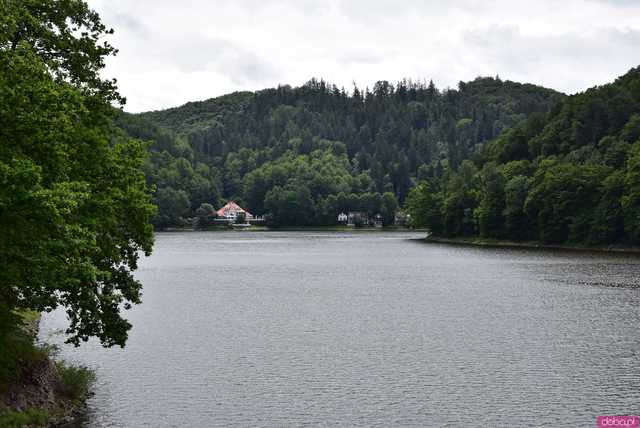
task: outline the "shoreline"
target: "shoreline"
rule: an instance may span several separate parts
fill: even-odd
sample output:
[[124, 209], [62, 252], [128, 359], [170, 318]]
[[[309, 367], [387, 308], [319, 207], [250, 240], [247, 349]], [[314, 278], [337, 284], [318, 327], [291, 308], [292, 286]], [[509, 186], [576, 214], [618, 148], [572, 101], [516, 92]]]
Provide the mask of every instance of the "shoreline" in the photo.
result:
[[68, 364], [57, 357], [57, 347], [38, 341], [39, 326], [42, 314], [29, 311], [22, 314], [24, 323], [22, 329], [32, 343], [31, 351], [36, 357], [24, 367], [25, 373], [22, 379], [5, 384], [6, 389], [0, 391], [0, 425], [15, 426], [54, 427], [76, 427], [86, 418], [87, 400], [93, 394], [91, 390], [94, 374], [87, 368]]
[[640, 255], [640, 247], [632, 247], [616, 245], [604, 246], [573, 245], [551, 244], [545, 244], [535, 241], [525, 241], [521, 242], [504, 240], [475, 238], [448, 238], [429, 235], [419, 240], [426, 243], [435, 243], [455, 245], [494, 248], [510, 248], [537, 249], [556, 250], [586, 252], [594, 252], [614, 254], [619, 254]]
[[344, 226], [292, 226], [274, 227], [260, 226], [258, 227], [250, 227], [241, 229], [221, 228], [204, 228], [200, 229], [188, 227], [182, 228], [167, 228], [155, 230], [154, 233], [189, 232], [228, 232], [232, 231], [237, 232], [287, 232], [304, 231], [327, 232], [406, 232], [427, 233], [427, 229], [414, 229], [403, 227], [392, 226], [379, 228], [375, 227], [360, 227], [360, 228]]

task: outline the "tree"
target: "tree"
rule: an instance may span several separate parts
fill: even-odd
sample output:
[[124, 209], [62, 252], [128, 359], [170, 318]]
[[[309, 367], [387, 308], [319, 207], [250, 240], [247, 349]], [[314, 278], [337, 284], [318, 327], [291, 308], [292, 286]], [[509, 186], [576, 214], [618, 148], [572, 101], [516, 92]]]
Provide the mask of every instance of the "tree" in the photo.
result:
[[[510, 82], [498, 82], [491, 78], [480, 78], [460, 85], [459, 90], [438, 91], [433, 83], [404, 81], [396, 83], [378, 82], [372, 92], [359, 90], [350, 96], [319, 80], [313, 80], [296, 89], [286, 85], [255, 92], [239, 92], [171, 109], [120, 117], [119, 124], [128, 135], [150, 141], [151, 159], [146, 169], [148, 182], [159, 188], [168, 187], [186, 192], [192, 206], [184, 216], [193, 216], [202, 202], [214, 203], [215, 197], [244, 201], [251, 212], [260, 215], [268, 213], [264, 204], [267, 193], [277, 186], [284, 188], [295, 182], [303, 184], [311, 191], [315, 215], [305, 217], [308, 224], [333, 224], [335, 219], [324, 202], [329, 195], [367, 195], [367, 203], [387, 192], [392, 192], [401, 205], [414, 183], [427, 178], [443, 189], [445, 183], [438, 182], [447, 167], [458, 169], [464, 159], [488, 155], [482, 148], [504, 128], [516, 125], [532, 112], [540, 112], [544, 118], [554, 101], [564, 96], [544, 88]], [[465, 208], [465, 224], [475, 231], [473, 206]], [[211, 169], [211, 175], [200, 169], [202, 163]]]
[[100, 77], [105, 57], [116, 52], [109, 44], [97, 42], [110, 32], [83, 1], [3, 0], [0, 5], [0, 105], [0, 223], [0, 260], [4, 261], [0, 274], [0, 312], [23, 308], [47, 311], [63, 306], [70, 321], [68, 341], [77, 345], [93, 336], [98, 337], [104, 346], [124, 345], [131, 325], [122, 317], [120, 311], [140, 302], [141, 283], [132, 276], [141, 254], [149, 254], [152, 248], [152, 229], [149, 221], [154, 212], [142, 169], [147, 147], [143, 143], [125, 138], [111, 127], [114, 110], [110, 103], [124, 101], [116, 91], [115, 82]]
[[154, 201], [158, 208], [158, 214], [152, 220], [155, 226], [161, 229], [175, 225], [180, 225], [184, 224], [184, 217], [189, 211], [191, 204], [189, 200], [188, 195], [184, 190], [177, 190], [171, 187], [164, 187], [157, 190]]
[[482, 197], [477, 212], [479, 231], [481, 237], [490, 237], [497, 238], [502, 236], [502, 231], [504, 223], [503, 212], [505, 208], [505, 188], [504, 177], [498, 170], [494, 162], [490, 162], [485, 164], [481, 172], [481, 193]]
[[547, 160], [543, 162], [533, 179], [533, 184], [525, 205], [525, 209], [530, 217], [537, 222], [538, 237], [541, 241], [549, 243], [561, 243], [569, 241], [575, 243], [585, 242], [588, 238], [593, 220], [593, 210], [600, 198], [601, 190], [600, 185], [606, 172], [602, 167], [587, 165], [577, 165]]
[[509, 239], [518, 240], [524, 240], [532, 237], [532, 227], [529, 221], [526, 213], [524, 209], [530, 186], [530, 179], [522, 175], [517, 175], [508, 181], [505, 187], [505, 207], [504, 211], [505, 223], [505, 234]]
[[267, 193], [265, 200], [265, 207], [271, 215], [272, 224], [276, 226], [291, 225], [295, 226], [309, 224], [313, 224], [314, 210], [314, 204], [309, 190], [305, 185], [293, 184], [284, 187], [276, 186]]
[[23, 56], [27, 54], [37, 57], [39, 62], [46, 67], [52, 78], [69, 83], [84, 96], [93, 109], [108, 110], [111, 102], [123, 103], [125, 99], [117, 92], [116, 81], [103, 79], [100, 75], [106, 57], [116, 54], [117, 50], [107, 42], [99, 42], [105, 36], [113, 33], [113, 29], [107, 29], [96, 12], [90, 9], [86, 2], [79, 0], [53, 0], [49, 1], [29, 0], [3, 0], [0, 6], [2, 9], [1, 18], [0, 48], [4, 54]]
[[196, 217], [195, 226], [198, 228], [205, 228], [214, 224], [217, 217], [216, 209], [210, 204], [206, 203], [202, 203], [196, 211]]
[[457, 174], [452, 176], [448, 184], [446, 195], [443, 201], [444, 233], [448, 236], [470, 236], [475, 234], [477, 230], [473, 212], [477, 204], [477, 196], [475, 179], [477, 175], [477, 169], [473, 163], [468, 160], [464, 160], [461, 164]]
[[394, 194], [390, 192], [386, 192], [382, 195], [381, 202], [380, 213], [382, 217], [382, 221], [385, 226], [393, 224], [395, 218], [395, 214], [398, 208], [398, 202]]
[[597, 204], [593, 209], [592, 222], [588, 239], [588, 243], [601, 245], [616, 242], [621, 242], [624, 237], [624, 217], [622, 205], [622, 201], [624, 186], [624, 175], [622, 171], [616, 171], [607, 177], [601, 184], [601, 197]]
[[624, 228], [625, 234], [629, 243], [636, 245], [640, 244], [640, 141], [633, 146], [630, 157], [627, 162], [626, 174], [624, 178], [624, 182], [625, 190], [622, 199], [622, 205], [624, 216]]
[[431, 184], [425, 181], [415, 186], [410, 192], [407, 198], [406, 206], [413, 225], [419, 228], [427, 228], [435, 235], [443, 234], [442, 195], [434, 190]]

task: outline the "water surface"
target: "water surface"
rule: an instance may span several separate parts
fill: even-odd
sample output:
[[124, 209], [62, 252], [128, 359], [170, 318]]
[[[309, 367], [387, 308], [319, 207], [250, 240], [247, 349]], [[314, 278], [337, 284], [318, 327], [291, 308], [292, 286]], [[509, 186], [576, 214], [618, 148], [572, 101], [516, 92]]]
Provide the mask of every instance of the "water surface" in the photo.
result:
[[[187, 232], [158, 234], [154, 255], [143, 262], [137, 275], [144, 284], [144, 303], [127, 314], [134, 326], [126, 349], [104, 349], [92, 341], [78, 349], [63, 348], [63, 357], [96, 369], [95, 396], [89, 400], [89, 427], [173, 427], [318, 425], [343, 426], [593, 426], [599, 414], [640, 414], [640, 259], [633, 256], [539, 250], [478, 248], [425, 243], [409, 239], [421, 236], [409, 233], [235, 232]], [[64, 326], [63, 314], [57, 313], [43, 319], [41, 337], [55, 343], [63, 339], [56, 331]]]

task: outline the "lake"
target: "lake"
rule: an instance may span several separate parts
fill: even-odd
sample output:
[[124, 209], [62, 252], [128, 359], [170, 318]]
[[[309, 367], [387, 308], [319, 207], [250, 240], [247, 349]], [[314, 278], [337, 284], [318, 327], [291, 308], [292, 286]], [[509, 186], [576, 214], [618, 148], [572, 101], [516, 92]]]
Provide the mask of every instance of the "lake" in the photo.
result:
[[[137, 277], [144, 283], [144, 303], [126, 314], [134, 326], [126, 349], [104, 349], [92, 341], [78, 348], [62, 347], [63, 358], [95, 368], [97, 379], [89, 406], [87, 427], [326, 426], [593, 426], [597, 415], [640, 415], [640, 258], [631, 255], [543, 250], [481, 248], [427, 243], [416, 240], [421, 234], [402, 232], [179, 232], [158, 234], [154, 254], [142, 262]], [[41, 324], [41, 339], [59, 344], [64, 313], [46, 315]]]

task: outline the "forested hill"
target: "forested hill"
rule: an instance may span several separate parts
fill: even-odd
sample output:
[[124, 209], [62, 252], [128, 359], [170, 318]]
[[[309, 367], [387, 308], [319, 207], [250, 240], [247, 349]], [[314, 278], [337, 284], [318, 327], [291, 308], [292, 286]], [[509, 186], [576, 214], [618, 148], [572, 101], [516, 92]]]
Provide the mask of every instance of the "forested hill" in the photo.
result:
[[430, 177], [413, 189], [407, 204], [418, 225], [429, 227], [436, 235], [457, 236], [476, 236], [516, 240], [534, 240], [549, 243], [563, 243], [597, 245], [621, 244], [640, 245], [640, 68], [635, 68], [613, 82], [567, 98], [547, 115], [533, 115], [517, 126], [504, 132], [496, 139], [483, 147], [479, 160], [463, 162], [456, 172], [437, 177]]
[[286, 86], [254, 92], [239, 92], [166, 110], [133, 115], [122, 114], [117, 124], [132, 136], [151, 141], [151, 159], [147, 169], [148, 180], [157, 187], [155, 199], [160, 209], [155, 224], [160, 227], [179, 224], [194, 214], [201, 204], [219, 205], [222, 200], [234, 199], [255, 214], [268, 214], [272, 224], [300, 225], [333, 224], [339, 211], [363, 211], [382, 214], [386, 222], [390, 222], [396, 206], [403, 203], [411, 187], [420, 180], [439, 178], [450, 169], [457, 169], [463, 160], [479, 156], [481, 148], [507, 128], [514, 126], [534, 113], [544, 114], [565, 97], [560, 93], [534, 85], [503, 81], [498, 78], [480, 78], [459, 85], [457, 89], [438, 90], [433, 84], [404, 81], [394, 84], [379, 82], [370, 90], [355, 89], [349, 93], [323, 81], [313, 80], [298, 88]]

